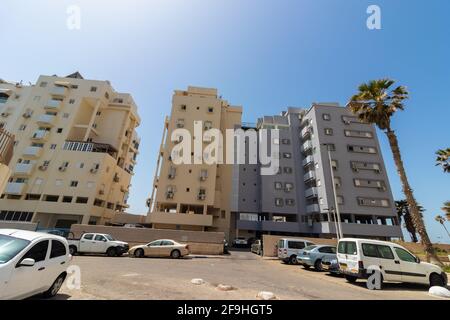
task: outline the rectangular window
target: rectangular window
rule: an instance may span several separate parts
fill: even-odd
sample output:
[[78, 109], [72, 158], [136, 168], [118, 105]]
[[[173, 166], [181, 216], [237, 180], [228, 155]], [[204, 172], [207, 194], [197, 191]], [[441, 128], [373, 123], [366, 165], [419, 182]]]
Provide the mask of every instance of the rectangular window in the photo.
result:
[[280, 182], [275, 182], [274, 185], [276, 190], [281, 190], [282, 188], [282, 183]]
[[279, 198], [276, 198], [275, 201], [275, 205], [279, 207], [283, 206], [283, 199]]
[[73, 198], [72, 196], [64, 196], [62, 200], [62, 202], [67, 203], [71, 203]]
[[331, 118], [330, 114], [325, 113], [323, 114], [322, 115], [323, 120], [328, 121], [332, 120], [331, 119]]
[[46, 82], [41, 82], [40, 85], [40, 87], [44, 88], [47, 87], [48, 83]]
[[344, 132], [345, 136], [349, 137], [364, 138], [373, 138], [373, 133], [369, 131], [353, 130], [344, 130]]
[[76, 199], [76, 203], [83, 204], [89, 203], [88, 202], [88, 198], [86, 197], [77, 197]]
[[324, 131], [325, 131], [325, 135], [329, 135], [329, 136], [333, 135], [333, 129], [331, 128], [325, 128]]
[[295, 200], [293, 199], [286, 199], [286, 205], [289, 206], [294, 206], [295, 204]]
[[290, 139], [282, 139], [282, 144], [286, 145], [290, 145]]
[[70, 183], [70, 187], [77, 187], [78, 185], [78, 181], [71, 181]]
[[376, 154], [377, 153], [377, 149], [374, 147], [366, 146], [352, 145], [348, 145], [347, 147], [349, 152], [362, 153]]
[[208, 109], [208, 113], [213, 113], [214, 112], [214, 108], [212, 107], [208, 107], [207, 111]]
[[283, 153], [283, 157], [287, 159], [290, 159], [292, 157], [291, 153]]
[[93, 86], [90, 88], [91, 93], [92, 92], [96, 92], [97, 91], [97, 87]]

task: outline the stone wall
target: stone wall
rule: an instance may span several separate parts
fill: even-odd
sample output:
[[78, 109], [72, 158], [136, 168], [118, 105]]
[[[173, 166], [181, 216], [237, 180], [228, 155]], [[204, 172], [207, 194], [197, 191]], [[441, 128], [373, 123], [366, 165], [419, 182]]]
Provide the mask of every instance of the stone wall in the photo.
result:
[[72, 225], [71, 231], [77, 239], [79, 237], [84, 233], [88, 232], [97, 233], [103, 233], [112, 235], [115, 239], [127, 242], [132, 246], [135, 245], [145, 244], [158, 239], [171, 239], [181, 243], [185, 243], [189, 245], [191, 254], [220, 255], [218, 254], [223, 254], [223, 247], [224, 233], [220, 232], [204, 232], [196, 231], [170, 230], [143, 228], [128, 228], [107, 226], [85, 225], [75, 224], [77, 225]]
[[35, 231], [37, 227], [37, 223], [24, 222], [6, 221], [0, 221], [0, 229], [17, 229], [31, 231]]

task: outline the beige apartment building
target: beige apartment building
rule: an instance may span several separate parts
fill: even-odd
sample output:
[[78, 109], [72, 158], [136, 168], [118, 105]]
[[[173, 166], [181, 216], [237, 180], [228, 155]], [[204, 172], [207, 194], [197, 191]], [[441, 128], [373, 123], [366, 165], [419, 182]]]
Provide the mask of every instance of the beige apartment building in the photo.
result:
[[0, 82], [0, 126], [15, 135], [14, 152], [10, 165], [12, 173], [0, 200], [0, 221], [38, 222], [38, 228], [69, 228], [73, 223], [94, 224], [102, 224], [109, 221], [115, 213], [122, 212], [128, 207], [127, 200], [139, 145], [139, 139], [135, 130], [140, 122], [136, 105], [130, 94], [116, 92], [108, 81], [85, 80], [78, 72], [65, 77], [51, 76], [40, 76], [36, 84], [27, 86], [17, 83]]
[[[242, 112], [242, 108], [238, 106], [233, 106], [219, 96], [216, 89], [193, 87], [188, 87], [187, 91], [177, 90], [173, 94], [171, 116], [165, 120], [163, 136], [159, 153], [152, 195], [148, 201], [149, 209], [146, 222], [151, 224], [153, 228], [201, 231], [222, 231], [229, 237], [231, 219], [230, 208], [231, 202], [233, 166], [225, 164], [194, 164], [194, 147], [191, 156], [193, 164], [185, 164], [175, 165], [171, 157], [171, 151], [178, 141], [171, 142], [172, 133], [175, 129], [182, 128], [189, 130], [194, 146], [194, 123], [201, 121], [203, 132], [211, 128], [219, 128], [225, 138], [225, 130], [240, 127]], [[203, 140], [204, 146], [211, 142]]]

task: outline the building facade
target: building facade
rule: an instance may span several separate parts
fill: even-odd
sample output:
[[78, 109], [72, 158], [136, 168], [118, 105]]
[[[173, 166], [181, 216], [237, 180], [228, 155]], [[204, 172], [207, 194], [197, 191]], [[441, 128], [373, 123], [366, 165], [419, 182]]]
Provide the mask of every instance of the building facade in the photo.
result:
[[225, 164], [195, 164], [196, 160], [203, 161], [202, 154], [191, 153], [192, 164], [174, 164], [171, 153], [172, 149], [181, 141], [171, 138], [176, 129], [186, 129], [191, 135], [191, 145], [203, 147], [210, 141], [206, 139], [194, 140], [194, 125], [199, 124], [203, 132], [213, 128], [219, 129], [225, 137], [225, 130], [240, 126], [242, 111], [241, 107], [231, 105], [220, 97], [216, 89], [189, 87], [186, 91], [178, 90], [173, 94], [171, 116], [164, 122], [164, 131], [160, 149], [154, 181], [154, 189], [148, 203], [149, 209], [146, 222], [154, 228], [202, 231], [222, 231], [229, 237], [231, 221], [231, 210], [232, 178], [233, 166]]
[[15, 135], [14, 152], [10, 166], [12, 173], [0, 200], [0, 221], [17, 221], [38, 223], [38, 228], [69, 228], [73, 223], [94, 224], [102, 224], [109, 221], [115, 213], [122, 212], [128, 207], [127, 202], [131, 179], [138, 152], [139, 140], [135, 130], [140, 122], [136, 106], [130, 94], [116, 92], [108, 81], [85, 80], [78, 72], [66, 77], [48, 76], [40, 76], [36, 84], [27, 86], [17, 83], [0, 82], [0, 91], [3, 98], [0, 102], [0, 125]]
[[[279, 137], [274, 143], [279, 145], [279, 154], [280, 168], [276, 175], [261, 175], [259, 165], [240, 164], [234, 166], [233, 179], [232, 214], [237, 235], [249, 237], [258, 237], [262, 234], [279, 234], [295, 236], [336, 237], [337, 212], [339, 211], [343, 235], [385, 239], [402, 237], [393, 199], [381, 151], [374, 126], [362, 123], [346, 108], [338, 104], [315, 104], [309, 109], [290, 108], [278, 116], [266, 116], [258, 120], [254, 130], [267, 129], [279, 129]], [[333, 180], [336, 187], [336, 198], [333, 189]]]

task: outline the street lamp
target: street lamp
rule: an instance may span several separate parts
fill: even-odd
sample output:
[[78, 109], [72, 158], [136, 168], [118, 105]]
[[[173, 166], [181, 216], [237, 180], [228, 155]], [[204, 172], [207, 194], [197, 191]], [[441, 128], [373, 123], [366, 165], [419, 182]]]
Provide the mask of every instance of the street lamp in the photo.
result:
[[[343, 238], [343, 235], [341, 221], [339, 207], [337, 199], [337, 195], [335, 181], [332, 164], [331, 156], [330, 147], [327, 143], [322, 144], [322, 145], [327, 147], [328, 158], [329, 162], [331, 178], [332, 183], [332, 187], [335, 205], [335, 210], [332, 211], [336, 213], [337, 219], [337, 229], [338, 239]], [[336, 222], [336, 217], [335, 219], [335, 224]]]

